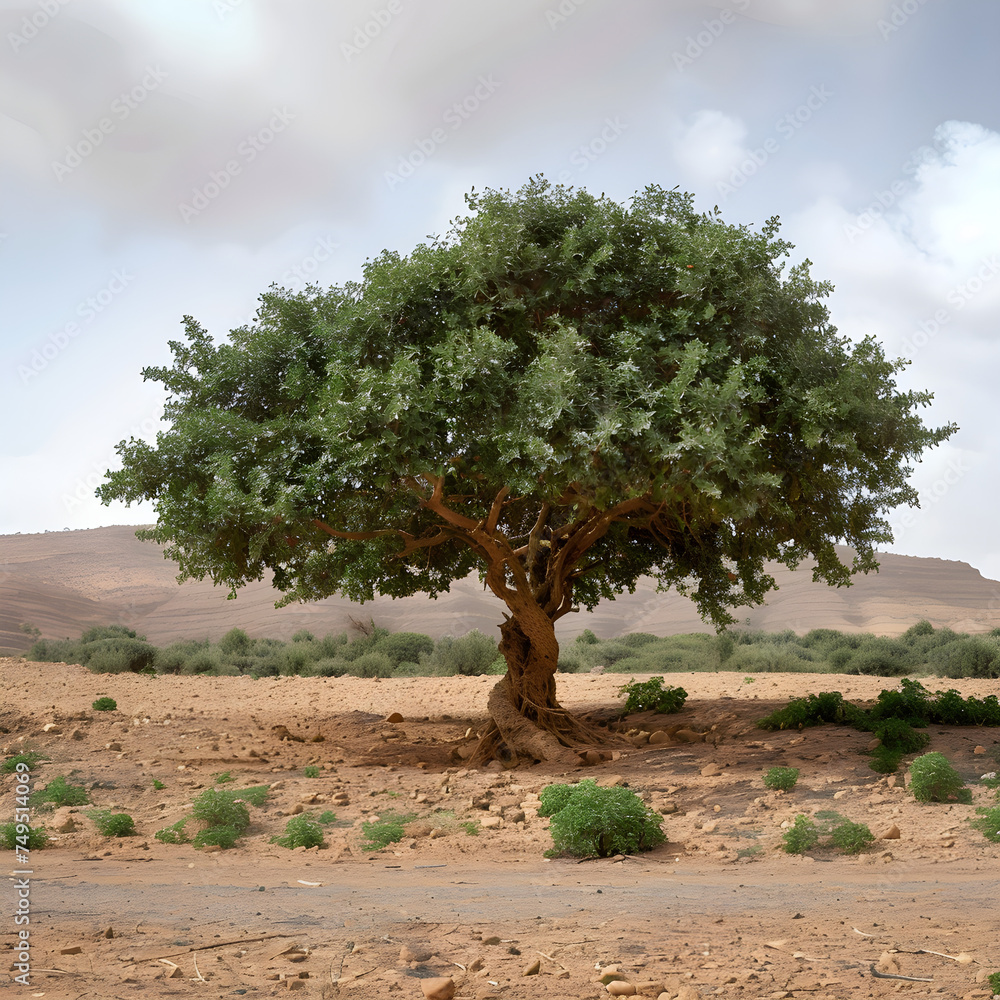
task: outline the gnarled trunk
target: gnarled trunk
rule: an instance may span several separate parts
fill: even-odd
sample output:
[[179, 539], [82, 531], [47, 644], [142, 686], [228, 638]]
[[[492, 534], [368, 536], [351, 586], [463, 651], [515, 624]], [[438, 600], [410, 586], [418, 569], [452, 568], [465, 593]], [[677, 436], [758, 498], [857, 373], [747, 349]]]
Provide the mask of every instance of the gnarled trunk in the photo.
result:
[[509, 618], [501, 627], [500, 650], [508, 665], [508, 672], [492, 689], [488, 702], [491, 721], [471, 759], [471, 763], [484, 763], [495, 759], [508, 768], [540, 761], [555, 761], [576, 766], [587, 750], [621, 743], [613, 734], [584, 722], [561, 707], [557, 701], [555, 677], [559, 650], [552, 621], [543, 615], [529, 615], [529, 624], [516, 617]]

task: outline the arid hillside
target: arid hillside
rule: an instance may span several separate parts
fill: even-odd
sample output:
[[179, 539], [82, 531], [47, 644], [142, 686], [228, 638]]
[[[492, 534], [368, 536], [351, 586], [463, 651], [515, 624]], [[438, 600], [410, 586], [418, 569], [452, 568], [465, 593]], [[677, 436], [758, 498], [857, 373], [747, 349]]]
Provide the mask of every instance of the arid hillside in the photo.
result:
[[[253, 635], [287, 639], [303, 627], [319, 635], [344, 630], [353, 619], [370, 619], [392, 630], [414, 630], [436, 637], [446, 634], [461, 635], [475, 627], [491, 635], [502, 618], [499, 604], [475, 578], [466, 579], [435, 600], [420, 596], [399, 600], [381, 598], [363, 606], [339, 599], [275, 609], [277, 594], [266, 581], [246, 587], [235, 600], [227, 600], [227, 591], [206, 581], [177, 584], [175, 564], [165, 560], [158, 546], [136, 540], [133, 527], [119, 526], [87, 530], [0, 536], [0, 649], [26, 649], [31, 640], [19, 627], [28, 622], [50, 638], [74, 637], [93, 624], [126, 623], [159, 645], [183, 638], [218, 638], [236, 625]], [[817, 627], [896, 636], [920, 619], [965, 632], [985, 632], [1000, 625], [1000, 582], [988, 580], [967, 563], [886, 554], [879, 573], [857, 578], [852, 587], [837, 589], [813, 582], [807, 565], [794, 572], [776, 565], [772, 570], [780, 587], [763, 607], [742, 612], [749, 627], [773, 631], [792, 629], [800, 634]], [[604, 639], [631, 630], [663, 635], [712, 630], [700, 619], [691, 601], [674, 593], [659, 594], [648, 584], [594, 610], [568, 616], [559, 623], [560, 636], [571, 637], [588, 627]]]

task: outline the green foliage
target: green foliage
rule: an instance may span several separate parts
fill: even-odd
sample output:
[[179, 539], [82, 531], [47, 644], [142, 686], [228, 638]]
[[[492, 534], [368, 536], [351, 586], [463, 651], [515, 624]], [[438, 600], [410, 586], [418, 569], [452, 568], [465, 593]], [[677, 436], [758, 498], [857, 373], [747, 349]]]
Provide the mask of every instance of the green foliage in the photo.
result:
[[302, 813], [291, 818], [286, 825], [284, 837], [271, 837], [271, 842], [287, 848], [303, 847], [308, 848], [321, 846], [323, 842], [323, 833], [321, 823], [306, 813]]
[[833, 845], [849, 854], [859, 853], [869, 847], [876, 839], [867, 825], [847, 820], [835, 827], [831, 832], [831, 838]]
[[166, 787], [165, 783], [158, 779], [154, 778], [152, 783], [154, 790], [161, 790]]
[[303, 774], [307, 778], [316, 778], [320, 777], [320, 768], [315, 765], [309, 765], [304, 768]]
[[197, 849], [208, 846], [217, 846], [223, 849], [232, 849], [242, 835], [245, 828], [229, 825], [216, 825], [203, 828], [195, 836], [192, 842]]
[[32, 805], [49, 804], [56, 807], [85, 805], [91, 801], [85, 788], [81, 786], [70, 785], [64, 776], [60, 775], [55, 777], [43, 788], [36, 791], [31, 795], [29, 800]]
[[[468, 215], [406, 257], [388, 250], [364, 264], [361, 281], [336, 288], [263, 294], [257, 317], [218, 344], [189, 316], [183, 341], [170, 342], [174, 364], [143, 371], [167, 390], [166, 426], [153, 445], [135, 439], [118, 447], [123, 464], [99, 490], [103, 502], [153, 500], [159, 524], [142, 536], [162, 542], [185, 576], [210, 578], [236, 588], [270, 570], [288, 600], [443, 592], [477, 565], [466, 529], [444, 523], [428, 503], [434, 481], [465, 524], [482, 526], [501, 488], [508, 491], [497, 530], [509, 539], [528, 535], [543, 509], [560, 533], [538, 561], [575, 540], [574, 557], [560, 572], [588, 566], [573, 582], [573, 599], [586, 607], [632, 587], [643, 574], [685, 589], [707, 617], [726, 625], [734, 607], [761, 601], [774, 582], [763, 564], [775, 556], [793, 565], [812, 554], [817, 578], [836, 584], [877, 564], [875, 547], [892, 539], [885, 512], [918, 499], [907, 478], [913, 459], [954, 432], [924, 427], [917, 413], [931, 396], [896, 387], [903, 362], [887, 361], [874, 337], [855, 343], [837, 333], [823, 300], [832, 288], [811, 278], [807, 263], [783, 270], [790, 245], [779, 239], [776, 218], [756, 232], [695, 211], [692, 196], [651, 186], [623, 205], [534, 178], [515, 194], [494, 190], [467, 195]], [[840, 540], [857, 550], [852, 568], [842, 566], [833, 547]], [[593, 517], [602, 517], [607, 530], [590, 534]]]
[[24, 823], [10, 822], [5, 824], [0, 824], [0, 846], [7, 850], [14, 850], [26, 848], [30, 851], [43, 849], [47, 844], [49, 839], [45, 826], [33, 827]]
[[802, 854], [816, 846], [820, 835], [815, 822], [800, 813], [795, 818], [792, 826], [787, 829], [783, 835], [783, 848], [787, 853]]
[[179, 844], [188, 843], [189, 839], [185, 833], [184, 828], [187, 822], [187, 816], [168, 827], [162, 828], [154, 833], [155, 839], [163, 843], [170, 844]]
[[654, 848], [666, 840], [660, 826], [661, 817], [646, 806], [634, 792], [621, 786], [602, 788], [589, 778], [571, 786], [549, 786], [541, 792], [542, 807], [538, 815], [551, 815], [550, 828], [554, 846], [546, 855], [567, 854], [582, 857], [607, 857], [616, 854], [634, 854]]
[[849, 723], [854, 719], [856, 710], [850, 704], [845, 702], [840, 692], [824, 692], [817, 695], [811, 694], [803, 698], [791, 700], [784, 708], [777, 710], [757, 723], [758, 727], [767, 730], [779, 730], [805, 727], [823, 723]]
[[205, 790], [193, 801], [192, 816], [206, 825], [195, 837], [193, 842], [196, 847], [215, 845], [229, 849], [250, 825], [249, 805], [261, 806], [269, 793], [267, 786], [253, 786], [240, 789], [228, 789], [214, 788]]
[[459, 825], [465, 832], [469, 836], [478, 836], [480, 829], [480, 825], [478, 821], [473, 820], [471, 821], [464, 821], [459, 823]]
[[585, 645], [592, 645], [600, 642], [595, 634], [591, 629], [587, 628], [576, 637], [575, 641], [580, 644]]
[[666, 714], [679, 712], [683, 707], [688, 693], [683, 688], [677, 687], [663, 688], [664, 677], [653, 677], [643, 682], [632, 681], [618, 689], [618, 694], [628, 696], [621, 712], [626, 715], [636, 712], [653, 711]]
[[92, 704], [92, 709], [96, 711], [113, 711], [117, 709], [117, 702], [112, 697], [104, 696], [95, 700]]
[[978, 830], [989, 840], [995, 843], [1000, 843], [1000, 805], [996, 806], [977, 808], [977, 817], [971, 818], [969, 823]]
[[318, 822], [324, 825], [328, 825], [336, 822], [336, 814], [330, 810], [326, 810], [319, 815]]
[[473, 630], [459, 638], [444, 636], [438, 640], [433, 652], [422, 657], [421, 664], [428, 674], [442, 676], [455, 675], [472, 676], [490, 673], [490, 668], [498, 656], [497, 642], [477, 630]]
[[992, 991], [993, 995], [1000, 995], [1000, 972], [994, 973], [987, 976], [985, 981], [988, 983]]
[[896, 772], [903, 757], [903, 751], [880, 745], [872, 752], [869, 763], [870, 769], [878, 773], [891, 774]]
[[387, 812], [374, 819], [363, 823], [362, 830], [365, 840], [362, 844], [362, 851], [373, 851], [381, 849], [392, 843], [402, 840], [405, 834], [404, 826], [414, 818], [413, 814], [402, 814], [391, 812]]
[[765, 775], [763, 780], [766, 788], [774, 790], [790, 791], [796, 785], [799, 775], [799, 769], [791, 767], [772, 767]]
[[922, 802], [945, 802], [952, 800], [967, 803], [971, 802], [971, 793], [958, 773], [945, 756], [937, 752], [931, 752], [916, 758], [910, 766], [910, 788], [916, 800]]
[[133, 836], [136, 832], [133, 818], [126, 813], [113, 813], [108, 810], [91, 810], [86, 813], [94, 822], [100, 834], [106, 838]]
[[30, 750], [18, 753], [7, 758], [0, 766], [0, 773], [8, 774], [13, 773], [18, 769], [18, 765], [25, 765], [30, 770], [34, 770], [40, 763], [51, 760], [50, 756], [38, 751]]
[[223, 784], [232, 782], [235, 780], [230, 771], [226, 771], [215, 773], [212, 776], [215, 784]]

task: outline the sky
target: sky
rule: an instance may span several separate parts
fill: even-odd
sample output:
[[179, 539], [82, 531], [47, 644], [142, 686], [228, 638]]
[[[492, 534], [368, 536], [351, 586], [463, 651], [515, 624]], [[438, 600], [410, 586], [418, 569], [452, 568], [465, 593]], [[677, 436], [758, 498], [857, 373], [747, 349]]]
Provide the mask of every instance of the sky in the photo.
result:
[[358, 280], [364, 261], [389, 248], [405, 254], [463, 213], [469, 189], [517, 189], [536, 174], [624, 202], [649, 184], [691, 191], [699, 211], [719, 206], [726, 221], [758, 227], [777, 214], [795, 262], [809, 258], [814, 277], [833, 282], [832, 320], [848, 338], [876, 335], [888, 355], [910, 360], [898, 383], [935, 393], [927, 424], [959, 423], [960, 431], [916, 465], [912, 478], [922, 505], [891, 514], [897, 553], [964, 561], [1000, 580], [998, 392], [1000, 337], [1000, 6], [995, 0], [617, 0], [343, 0], [327, 4], [290, 0], [0, 0], [0, 535], [152, 522], [151, 507], [102, 506], [93, 494], [125, 438], [153, 440], [161, 425], [163, 389], [142, 379], [142, 368], [170, 363], [169, 341], [180, 339], [183, 315], [193, 315], [218, 339], [253, 318], [258, 296], [274, 283], [293, 290]]

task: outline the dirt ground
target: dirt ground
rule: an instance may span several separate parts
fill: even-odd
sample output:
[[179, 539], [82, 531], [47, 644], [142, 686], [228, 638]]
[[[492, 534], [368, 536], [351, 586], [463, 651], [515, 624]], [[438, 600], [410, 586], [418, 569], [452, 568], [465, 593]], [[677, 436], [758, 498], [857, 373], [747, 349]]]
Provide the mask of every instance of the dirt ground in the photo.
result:
[[[5, 989], [16, 995], [52, 998], [272, 996], [296, 991], [307, 997], [423, 997], [433, 978], [452, 978], [456, 997], [564, 1000], [609, 996], [601, 977], [629, 981], [640, 996], [774, 998], [990, 996], [984, 976], [1000, 968], [999, 849], [966, 823], [994, 794], [974, 786], [972, 805], [915, 803], [902, 773], [888, 779], [869, 770], [864, 752], [871, 736], [838, 726], [768, 734], [754, 727], [760, 717], [804, 693], [838, 689], [855, 702], [870, 700], [894, 680], [823, 675], [672, 674], [666, 680], [689, 691], [680, 714], [631, 716], [628, 725], [645, 733], [681, 726], [703, 739], [636, 746], [602, 763], [567, 771], [538, 766], [511, 772], [469, 769], [461, 763], [481, 727], [491, 678], [392, 679], [210, 678], [93, 675], [78, 666], [0, 660], [0, 748], [5, 756], [34, 748], [52, 757], [31, 774], [34, 789], [61, 775], [89, 790], [94, 807], [132, 815], [138, 834], [117, 840], [100, 837], [84, 805], [68, 815], [73, 831], [60, 833], [24, 867], [8, 854], [0, 942], [15, 956], [18, 885], [30, 883], [30, 986], [11, 981], [4, 963]], [[546, 859], [549, 820], [537, 817], [538, 794], [548, 783], [583, 779], [627, 784], [662, 814], [667, 844], [639, 857], [600, 860]], [[223, 851], [160, 843], [153, 833], [190, 814], [191, 801], [222, 772], [231, 772], [234, 787], [268, 784], [271, 792], [237, 847]], [[800, 857], [781, 851], [783, 824], [824, 809], [867, 824], [880, 840], [858, 857], [821, 846]], [[932, 727], [930, 749], [944, 752], [971, 785], [1000, 763], [1000, 730]], [[599, 720], [615, 718], [625, 675], [559, 675], [559, 697], [566, 707]], [[333, 812], [322, 848], [289, 850], [271, 842], [294, 814]], [[362, 824], [390, 812], [414, 814], [401, 841], [367, 852]], [[764, 789], [763, 772], [777, 764], [801, 769], [797, 788], [785, 794]], [[964, 695], [996, 693], [996, 682], [924, 680], [929, 688], [957, 687]], [[2, 776], [0, 822], [14, 815], [16, 777]], [[34, 810], [34, 824], [62, 825], [68, 816]], [[117, 700], [117, 712], [96, 712], [90, 705], [103, 694]]]

